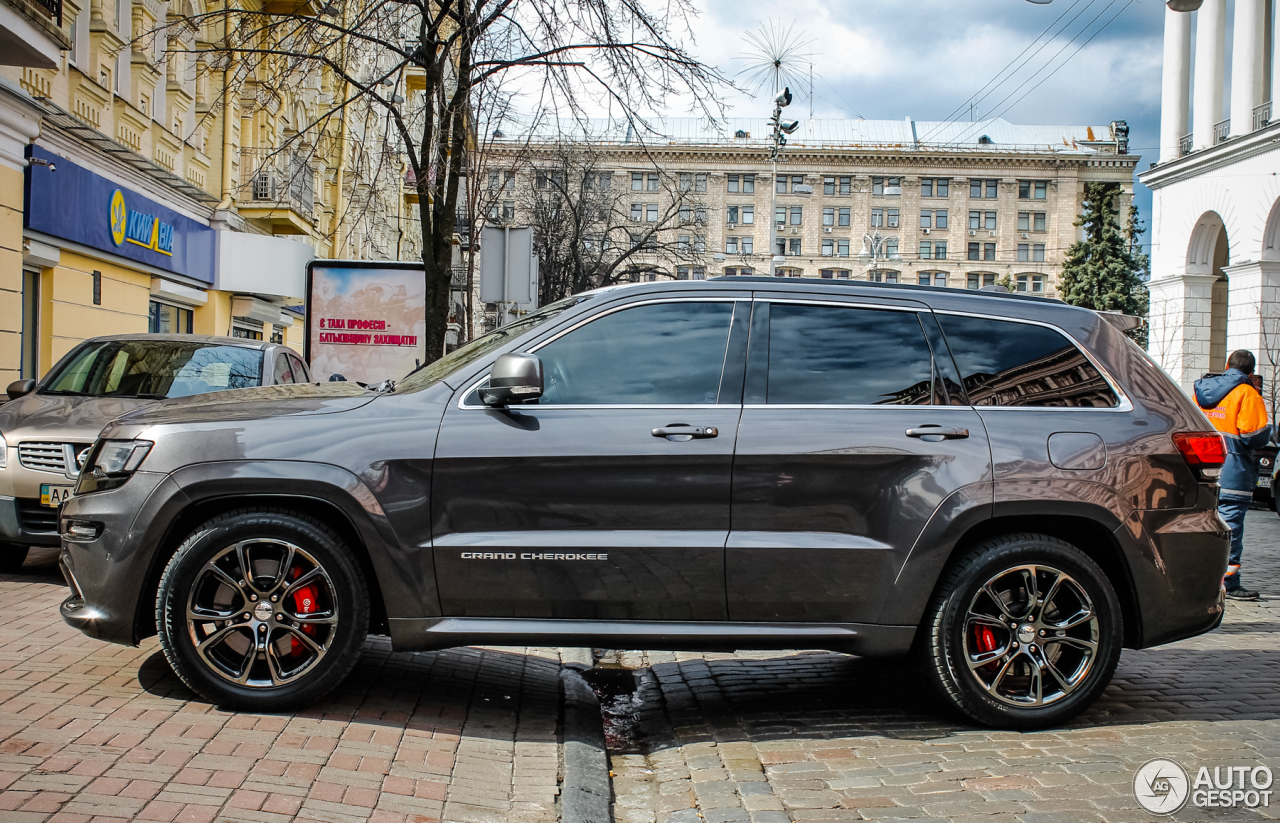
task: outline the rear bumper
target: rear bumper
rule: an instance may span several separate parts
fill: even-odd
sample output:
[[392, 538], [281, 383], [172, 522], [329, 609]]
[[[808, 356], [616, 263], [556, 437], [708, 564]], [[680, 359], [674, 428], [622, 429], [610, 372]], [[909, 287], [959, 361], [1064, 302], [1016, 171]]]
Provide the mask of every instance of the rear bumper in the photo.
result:
[[1225, 611], [1225, 591], [1222, 584], [1229, 548], [1229, 531], [1214, 507], [1203, 510], [1163, 509], [1134, 512], [1116, 534], [1127, 547], [1140, 616], [1141, 632], [1137, 648], [1156, 646], [1205, 633], [1220, 625]]

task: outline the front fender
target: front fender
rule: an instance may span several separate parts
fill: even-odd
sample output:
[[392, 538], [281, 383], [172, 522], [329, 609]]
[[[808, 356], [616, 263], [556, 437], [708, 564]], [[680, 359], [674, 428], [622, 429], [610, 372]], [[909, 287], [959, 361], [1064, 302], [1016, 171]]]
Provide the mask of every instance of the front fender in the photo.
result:
[[264, 502], [286, 498], [308, 499], [326, 504], [342, 514], [363, 543], [389, 618], [431, 617], [439, 615], [439, 601], [430, 551], [399, 542], [384, 510], [371, 490], [353, 473], [333, 465], [300, 461], [226, 461], [194, 464], [173, 472], [173, 481], [195, 505], [228, 497], [246, 505], [253, 505], [255, 498]]

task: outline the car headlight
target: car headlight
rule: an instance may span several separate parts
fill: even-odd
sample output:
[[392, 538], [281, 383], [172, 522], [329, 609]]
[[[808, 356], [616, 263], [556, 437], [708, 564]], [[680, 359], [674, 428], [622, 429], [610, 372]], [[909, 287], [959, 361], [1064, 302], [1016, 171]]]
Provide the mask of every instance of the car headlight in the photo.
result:
[[75, 493], [84, 494], [116, 488], [124, 484], [143, 462], [154, 444], [150, 441], [134, 440], [102, 440], [94, 444], [79, 478]]
[[7, 467], [7, 451], [8, 445], [2, 433], [0, 433], [0, 469], [3, 469]]

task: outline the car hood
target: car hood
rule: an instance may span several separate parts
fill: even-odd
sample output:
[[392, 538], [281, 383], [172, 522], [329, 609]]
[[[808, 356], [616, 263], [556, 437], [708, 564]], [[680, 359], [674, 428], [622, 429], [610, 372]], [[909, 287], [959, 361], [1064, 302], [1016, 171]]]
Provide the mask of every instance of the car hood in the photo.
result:
[[116, 427], [143, 428], [157, 424], [239, 421], [285, 416], [298, 416], [328, 414], [352, 410], [368, 404], [378, 395], [352, 382], [334, 382], [321, 384], [292, 384], [221, 391], [156, 402], [151, 406], [121, 417]]
[[0, 405], [0, 431], [11, 445], [22, 441], [80, 442], [89, 443], [96, 439], [106, 424], [124, 414], [155, 404], [154, 400], [134, 398], [55, 395], [32, 393]]

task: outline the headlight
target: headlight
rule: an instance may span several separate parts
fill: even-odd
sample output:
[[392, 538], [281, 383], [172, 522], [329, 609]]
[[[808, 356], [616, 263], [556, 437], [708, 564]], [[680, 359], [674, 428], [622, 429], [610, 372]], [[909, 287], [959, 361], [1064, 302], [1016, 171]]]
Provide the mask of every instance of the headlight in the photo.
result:
[[137, 440], [106, 440], [95, 443], [86, 462], [85, 468], [81, 471], [75, 493], [84, 494], [116, 488], [123, 485], [142, 463], [153, 446], [154, 442]]
[[7, 464], [7, 442], [1, 432], [0, 434], [0, 469], [6, 468]]

